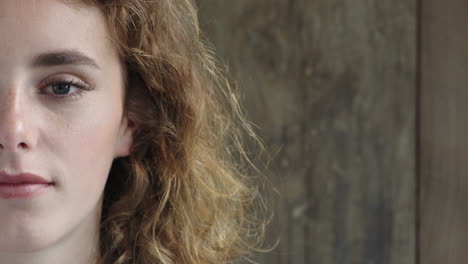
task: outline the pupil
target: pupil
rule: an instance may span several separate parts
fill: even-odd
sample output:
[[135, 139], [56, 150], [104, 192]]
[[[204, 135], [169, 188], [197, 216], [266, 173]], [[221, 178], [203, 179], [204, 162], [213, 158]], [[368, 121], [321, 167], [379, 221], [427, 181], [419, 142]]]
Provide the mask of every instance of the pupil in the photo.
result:
[[53, 89], [56, 94], [67, 94], [69, 89], [70, 89], [70, 84], [55, 84], [57, 85], [53, 85]]

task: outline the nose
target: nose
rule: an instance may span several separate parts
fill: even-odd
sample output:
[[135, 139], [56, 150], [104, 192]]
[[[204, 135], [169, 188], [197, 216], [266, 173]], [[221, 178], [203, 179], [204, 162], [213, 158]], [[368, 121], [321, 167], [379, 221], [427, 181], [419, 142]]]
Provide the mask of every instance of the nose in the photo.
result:
[[33, 147], [34, 141], [32, 126], [33, 116], [31, 111], [28, 111], [28, 104], [25, 100], [21, 100], [20, 91], [13, 91], [11, 88], [7, 95], [4, 93], [0, 93], [0, 152], [10, 151], [11, 152], [16, 152], [29, 149]]

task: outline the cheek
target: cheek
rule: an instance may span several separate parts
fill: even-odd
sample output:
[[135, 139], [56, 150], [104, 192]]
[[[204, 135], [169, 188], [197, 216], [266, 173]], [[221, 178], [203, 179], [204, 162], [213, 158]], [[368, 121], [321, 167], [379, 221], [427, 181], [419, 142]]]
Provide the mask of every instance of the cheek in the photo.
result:
[[67, 226], [75, 226], [83, 219], [87, 219], [87, 216], [98, 214], [100, 210], [99, 202], [104, 190], [113, 159], [115, 141], [118, 134], [120, 115], [110, 113], [105, 116], [102, 114], [94, 119], [89, 119], [74, 127], [74, 134], [78, 136], [73, 136], [73, 140], [66, 140], [69, 144], [63, 144], [62, 150], [57, 150], [56, 154], [62, 153], [63, 154], [59, 159], [55, 168], [61, 170], [55, 172], [57, 179], [57, 189], [59, 200], [59, 211], [64, 223], [68, 223]]
[[[66, 196], [73, 195], [72, 202], [76, 202], [79, 196], [83, 196], [79, 199], [96, 199], [102, 192], [113, 160], [115, 148], [115, 144], [118, 135], [121, 116], [121, 110], [118, 104], [100, 104], [101, 108], [96, 107], [78, 112], [68, 119], [66, 126], [62, 126], [63, 130], [61, 134], [57, 136], [56, 145], [61, 149], [56, 149], [54, 154], [57, 158], [60, 171], [57, 179], [60, 185], [65, 191]], [[82, 195], [86, 193], [86, 198]]]
[[69, 159], [67, 163], [72, 172], [81, 172], [80, 177], [84, 178], [91, 177], [90, 181], [101, 181], [101, 179], [96, 179], [95, 176], [106, 176], [109, 169], [109, 165], [113, 159], [115, 144], [118, 134], [118, 123], [119, 117], [108, 117], [107, 119], [93, 120], [86, 124], [82, 124], [74, 130], [77, 135], [70, 143], [70, 148], [64, 150], [69, 152]]

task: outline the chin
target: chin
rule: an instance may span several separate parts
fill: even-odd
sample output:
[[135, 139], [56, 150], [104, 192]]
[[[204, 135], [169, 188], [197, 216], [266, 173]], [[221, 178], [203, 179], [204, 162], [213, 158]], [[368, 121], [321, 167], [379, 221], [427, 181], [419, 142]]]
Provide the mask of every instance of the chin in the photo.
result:
[[38, 239], [25, 237], [15, 237], [17, 238], [12, 238], [7, 241], [3, 237], [0, 241], [0, 253], [31, 253], [45, 249], [52, 246], [56, 241], [54, 240], [48, 239], [44, 236], [42, 239]]
[[20, 229], [16, 226], [17, 227], [4, 231], [0, 232], [0, 253], [25, 253], [39, 251], [51, 247], [58, 242], [59, 242], [62, 236], [60, 234], [60, 228], [43, 228], [36, 230], [26, 228]]

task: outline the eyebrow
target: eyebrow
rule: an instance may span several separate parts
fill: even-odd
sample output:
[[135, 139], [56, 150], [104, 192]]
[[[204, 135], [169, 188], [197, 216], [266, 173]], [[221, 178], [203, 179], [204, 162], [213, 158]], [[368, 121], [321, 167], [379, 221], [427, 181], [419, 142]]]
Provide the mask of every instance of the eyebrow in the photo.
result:
[[101, 69], [96, 62], [96, 61], [79, 51], [73, 50], [61, 50], [57, 51], [43, 53], [38, 55], [33, 59], [32, 64], [33, 67], [47, 67], [65, 65], [83, 65], [90, 66], [97, 69]]

